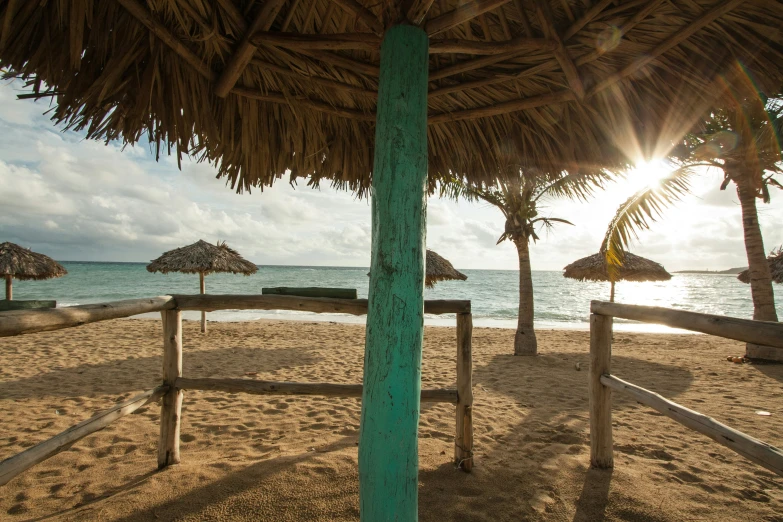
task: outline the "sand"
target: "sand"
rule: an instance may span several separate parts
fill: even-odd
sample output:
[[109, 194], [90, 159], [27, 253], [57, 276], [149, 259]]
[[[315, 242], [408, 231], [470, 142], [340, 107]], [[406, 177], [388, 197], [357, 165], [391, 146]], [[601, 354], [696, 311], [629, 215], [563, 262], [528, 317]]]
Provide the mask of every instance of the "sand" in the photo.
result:
[[[476, 460], [471, 475], [453, 469], [454, 406], [447, 404], [423, 405], [420, 428], [420, 519], [425, 521], [614, 520], [668, 521], [691, 520], [783, 520], [783, 480], [725, 448], [620, 395], [614, 398], [615, 470], [589, 470], [587, 394], [588, 331], [540, 331], [538, 358], [512, 357], [513, 331], [478, 327], [474, 331], [475, 434]], [[182, 412], [182, 464], [157, 472], [156, 459], [159, 407], [154, 404], [109, 426], [0, 487], [0, 519], [5, 520], [224, 520], [356, 520], [358, 516], [357, 446], [360, 409], [359, 399], [259, 396], [187, 391]], [[0, 460], [12, 455], [96, 413], [157, 384], [161, 363], [161, 321], [119, 320], [76, 328], [0, 340]], [[613, 374], [650, 389], [774, 445], [783, 446], [783, 365], [732, 365], [725, 357], [744, 353], [742, 344], [703, 335], [633, 334], [615, 333]], [[339, 323], [261, 322], [210, 324], [208, 335], [200, 335], [197, 322], [184, 323], [184, 376], [354, 383], [361, 381], [364, 327]], [[425, 334], [423, 386], [453, 386], [455, 371], [455, 329], [429, 326]], [[757, 416], [756, 410], [770, 411], [772, 416]]]

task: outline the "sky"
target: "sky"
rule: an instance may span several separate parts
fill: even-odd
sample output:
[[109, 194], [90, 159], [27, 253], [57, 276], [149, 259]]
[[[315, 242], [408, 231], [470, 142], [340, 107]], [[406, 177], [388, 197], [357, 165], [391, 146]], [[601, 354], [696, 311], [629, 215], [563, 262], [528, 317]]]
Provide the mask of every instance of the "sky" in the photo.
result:
[[[198, 241], [225, 241], [249, 260], [262, 265], [370, 266], [370, 201], [325, 186], [316, 191], [301, 184], [294, 188], [283, 180], [271, 188], [238, 195], [216, 176], [216, 169], [206, 163], [185, 160], [180, 171], [174, 157], [162, 157], [158, 163], [147, 146], [130, 146], [86, 140], [83, 134], [57, 128], [44, 113], [49, 109], [47, 101], [16, 100], [21, 84], [4, 82], [0, 86], [0, 240], [14, 242], [62, 261], [124, 261], [147, 262], [167, 250]], [[703, 172], [692, 185], [692, 192], [637, 238], [630, 251], [660, 262], [669, 270], [700, 269], [718, 270], [746, 266], [739, 204], [732, 186], [720, 192], [720, 172]], [[540, 214], [570, 220], [574, 226], [564, 224], [540, 233], [541, 239], [530, 248], [533, 270], [559, 270], [572, 261], [597, 252], [608, 224], [620, 204], [661, 170], [642, 169], [607, 187], [588, 202], [553, 200], [544, 202]], [[518, 269], [516, 249], [510, 241], [495, 245], [505, 225], [500, 211], [487, 204], [449, 201], [431, 197], [428, 202], [427, 245], [463, 269]], [[783, 243], [783, 191], [773, 191], [771, 204], [757, 203], [767, 251]]]

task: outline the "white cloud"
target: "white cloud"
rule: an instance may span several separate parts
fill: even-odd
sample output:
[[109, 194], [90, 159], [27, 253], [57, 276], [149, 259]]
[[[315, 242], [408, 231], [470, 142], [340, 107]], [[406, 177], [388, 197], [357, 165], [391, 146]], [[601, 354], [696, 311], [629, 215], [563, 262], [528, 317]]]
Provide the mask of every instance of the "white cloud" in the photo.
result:
[[[84, 140], [80, 134], [58, 131], [42, 113], [49, 107], [43, 102], [15, 101], [14, 85], [0, 85], [0, 239], [18, 242], [61, 259], [137, 261], [151, 260], [163, 251], [203, 239], [210, 241], [225, 240], [250, 260], [263, 264], [336, 265], [368, 266], [370, 257], [370, 202], [330, 189], [312, 190], [302, 185], [291, 187], [284, 176], [274, 187], [239, 195], [218, 178], [213, 166], [185, 159], [180, 172], [175, 158], [166, 156], [156, 163], [147, 146], [126, 147]], [[718, 191], [721, 175], [710, 172], [694, 180], [693, 194], [670, 210], [635, 242], [633, 251], [663, 263], [670, 270], [693, 268], [718, 269], [745, 265], [740, 210], [733, 187]], [[461, 268], [517, 269], [517, 251], [511, 242], [495, 243], [505, 227], [502, 214], [489, 204], [433, 199], [428, 202], [427, 244]], [[590, 202], [547, 201], [541, 215], [568, 219], [577, 226], [560, 225], [540, 233], [541, 240], [530, 246], [533, 269], [558, 270], [574, 260], [598, 252], [606, 226], [620, 203], [637, 188], [633, 181], [614, 184]], [[758, 204], [767, 249], [783, 243], [783, 192], [774, 191], [771, 205]]]

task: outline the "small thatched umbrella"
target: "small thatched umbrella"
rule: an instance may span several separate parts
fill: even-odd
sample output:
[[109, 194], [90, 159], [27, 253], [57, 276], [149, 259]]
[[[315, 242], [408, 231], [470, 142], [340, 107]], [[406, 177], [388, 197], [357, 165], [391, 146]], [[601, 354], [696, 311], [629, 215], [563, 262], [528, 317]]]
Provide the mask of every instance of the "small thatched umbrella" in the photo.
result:
[[466, 280], [467, 276], [455, 269], [450, 262], [432, 250], [426, 249], [426, 267], [425, 286], [428, 288], [433, 288], [435, 283], [444, 280]]
[[6, 290], [6, 299], [11, 301], [13, 296], [12, 285], [12, 279], [27, 280], [41, 280], [60, 277], [67, 274], [67, 270], [60, 264], [46, 255], [33, 252], [14, 243], [6, 242], [0, 244], [0, 275], [5, 276]]
[[[783, 284], [783, 247], [779, 247], [777, 250], [772, 252], [767, 258], [769, 264], [772, 281], [779, 284]], [[737, 278], [742, 282], [748, 284], [750, 283], [750, 276], [749, 269], [747, 269], [738, 274]]]
[[[168, 251], [153, 261], [146, 267], [148, 272], [160, 272], [164, 274], [171, 272], [198, 273], [200, 277], [200, 293], [205, 294], [205, 276], [210, 273], [217, 272], [250, 275], [257, 272], [257, 266], [241, 257], [236, 251], [228, 247], [224, 241], [214, 245], [200, 240], [194, 244]], [[206, 312], [202, 312], [201, 319], [201, 332], [206, 333]]]
[[611, 281], [610, 301], [614, 303], [615, 287], [615, 282], [621, 280], [641, 282], [652, 281], [670, 281], [671, 276], [662, 265], [651, 260], [629, 253], [625, 253], [623, 264], [619, 269], [617, 278], [613, 281], [608, 273], [605, 257], [601, 252], [578, 260], [566, 266], [563, 273], [564, 277], [585, 281]]
[[[455, 269], [450, 262], [432, 250], [426, 249], [426, 260], [425, 265], [426, 269], [425, 278], [425, 286], [428, 288], [434, 288], [434, 284], [440, 281], [449, 280], [466, 280], [467, 276]], [[371, 276], [368, 271], [368, 276]]]

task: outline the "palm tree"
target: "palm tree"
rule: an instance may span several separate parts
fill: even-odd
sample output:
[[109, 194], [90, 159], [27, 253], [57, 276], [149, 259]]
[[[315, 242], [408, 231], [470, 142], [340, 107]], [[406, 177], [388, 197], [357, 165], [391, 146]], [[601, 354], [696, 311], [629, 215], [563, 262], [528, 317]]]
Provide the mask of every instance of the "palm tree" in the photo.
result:
[[465, 198], [470, 201], [482, 200], [498, 208], [505, 216], [505, 230], [498, 240], [498, 244], [507, 239], [515, 244], [519, 260], [519, 305], [518, 322], [514, 344], [514, 355], [537, 355], [537, 343], [534, 328], [534, 310], [532, 277], [529, 250], [530, 242], [539, 240], [536, 230], [542, 227], [550, 228], [557, 223], [573, 224], [566, 219], [539, 216], [540, 203], [547, 198], [557, 198], [586, 199], [604, 184], [612, 176], [609, 172], [601, 170], [579, 171], [573, 174], [564, 171], [555, 175], [545, 175], [537, 171], [530, 170], [497, 182], [492, 186], [476, 187], [470, 186], [460, 179], [454, 178], [441, 185], [440, 195], [453, 199]]
[[741, 208], [745, 245], [750, 274], [751, 292], [754, 308], [753, 318], [757, 320], [777, 321], [772, 284], [757, 213], [756, 200], [760, 199], [765, 203], [770, 202], [770, 187], [783, 188], [774, 177], [782, 172], [779, 136], [783, 126], [783, 105], [779, 99], [770, 99], [752, 92], [742, 97], [733, 91], [722, 107], [710, 113], [694, 132], [687, 135], [671, 152], [669, 158], [674, 170], [657, 184], [639, 191], [621, 205], [609, 226], [604, 240], [603, 249], [610, 267], [621, 264], [623, 252], [639, 230], [649, 228], [649, 223], [661, 215], [664, 208], [681, 199], [684, 194], [689, 192], [689, 179], [696, 174], [694, 167], [721, 168], [724, 178], [720, 188], [724, 191], [731, 182], [735, 184]]

